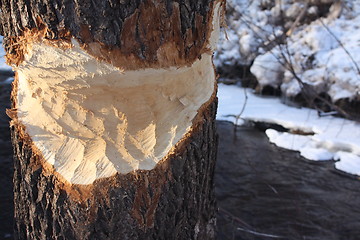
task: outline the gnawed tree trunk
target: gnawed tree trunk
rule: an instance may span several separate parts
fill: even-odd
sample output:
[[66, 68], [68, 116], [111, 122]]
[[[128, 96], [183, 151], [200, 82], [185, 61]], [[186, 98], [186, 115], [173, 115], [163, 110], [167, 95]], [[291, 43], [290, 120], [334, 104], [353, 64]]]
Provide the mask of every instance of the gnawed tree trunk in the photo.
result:
[[12, 118], [11, 126], [15, 166], [14, 180], [16, 233], [18, 239], [214, 239], [215, 215], [215, 202], [213, 192], [213, 175], [217, 144], [214, 120], [217, 108], [215, 75], [212, 63], [212, 54], [224, 4], [221, 0], [180, 1], [140, 0], [133, 1], [46, 0], [1, 0], [1, 27], [8, 61], [16, 72], [12, 96], [12, 108], [7, 112]]

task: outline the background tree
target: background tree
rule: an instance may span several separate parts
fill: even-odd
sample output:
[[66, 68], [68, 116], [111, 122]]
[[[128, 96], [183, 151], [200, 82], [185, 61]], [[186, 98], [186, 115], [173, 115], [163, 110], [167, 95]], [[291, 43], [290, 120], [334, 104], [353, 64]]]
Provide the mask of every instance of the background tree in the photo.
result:
[[11, 127], [15, 158], [15, 173], [14, 178], [16, 239], [210, 239], [214, 237], [215, 215], [215, 202], [213, 194], [213, 175], [217, 144], [214, 120], [216, 112], [216, 87], [212, 56], [224, 2], [219, 0], [177, 1], [146, 0], [142, 1], [39, 0], [1, 0], [1, 32], [4, 37], [7, 62], [12, 65], [16, 72], [12, 95], [12, 108], [7, 112], [12, 118]]

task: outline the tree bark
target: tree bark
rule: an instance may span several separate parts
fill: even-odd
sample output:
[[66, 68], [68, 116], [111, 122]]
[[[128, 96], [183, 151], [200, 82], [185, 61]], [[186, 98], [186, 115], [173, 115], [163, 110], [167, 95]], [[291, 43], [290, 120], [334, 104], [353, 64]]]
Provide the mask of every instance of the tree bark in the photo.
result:
[[[48, 153], [36, 141], [42, 137], [34, 134], [41, 126], [26, 120], [32, 109], [23, 110], [24, 81], [30, 86], [30, 95], [35, 99], [49, 92], [39, 89], [31, 93], [31, 84], [39, 82], [41, 78], [46, 79], [47, 89], [53, 89], [58, 85], [51, 85], [53, 68], [44, 65], [36, 66], [30, 55], [36, 55], [37, 43], [48, 47], [61, 55], [71, 53], [77, 41], [87, 58], [94, 58], [100, 66], [112, 66], [126, 73], [136, 74], [147, 69], [158, 69], [164, 81], [172, 82], [178, 68], [182, 71], [199, 72], [194, 79], [200, 83], [196, 86], [201, 93], [202, 76], [209, 79], [207, 85], [216, 84], [212, 64], [207, 66], [206, 58], [212, 54], [211, 37], [216, 28], [214, 19], [221, 17], [215, 12], [224, 10], [224, 0], [179, 1], [141, 0], [131, 1], [49, 0], [35, 1], [1, 0], [1, 23], [0, 30], [4, 38], [7, 62], [13, 66], [16, 72], [12, 96], [12, 109], [7, 111], [12, 120], [10, 124], [14, 151], [14, 167], [15, 239], [211, 239], [215, 238], [216, 208], [213, 187], [213, 177], [216, 158], [217, 140], [215, 125], [215, 118], [217, 106], [216, 87], [203, 88], [209, 93], [197, 104], [195, 117], [189, 120], [189, 126], [182, 136], [154, 167], [140, 167], [128, 172], [119, 171], [111, 176], [100, 177], [88, 184], [81, 184], [63, 175], [59, 166], [51, 160]], [[165, 120], [171, 122], [180, 117], [196, 98], [192, 96], [179, 98], [177, 105], [183, 107]], [[33, 106], [34, 111], [38, 107], [50, 113], [56, 106], [52, 105]], [[26, 75], [28, 67], [32, 71], [43, 68], [44, 74]], [[82, 141], [83, 136], [68, 132], [66, 137]], [[189, 84], [185, 80], [190, 75], [185, 75], [174, 88]], [[65, 66], [60, 78], [66, 78], [66, 73], [72, 71]], [[82, 80], [90, 81], [94, 77], [89, 72]], [[112, 86], [104, 85], [100, 90], [107, 89], [110, 96]], [[143, 88], [125, 87], [124, 92]], [[140, 80], [146, 82], [147, 75], [143, 74]], [[124, 149], [138, 155], [138, 150]], [[165, 124], [163, 120], [158, 125], [159, 130]], [[71, 94], [71, 89], [65, 89], [65, 94]], [[158, 102], [154, 101], [149, 107], [157, 106]], [[139, 127], [137, 134], [147, 129]], [[125, 131], [133, 139], [130, 130]], [[82, 97], [89, 98], [87, 91]], [[159, 143], [158, 134], [154, 142]], [[200, 68], [193, 67], [200, 62]], [[93, 68], [83, 68], [88, 72]], [[159, 109], [154, 107], [153, 114]], [[47, 131], [45, 125], [41, 131]], [[89, 126], [82, 122], [84, 128]], [[175, 72], [167, 78], [171, 71]], [[84, 90], [78, 87], [76, 91]], [[66, 126], [71, 127], [70, 121]]]
[[216, 219], [216, 206], [213, 189], [213, 178], [217, 147], [217, 138], [215, 130], [216, 99], [202, 115], [203, 120], [187, 140], [183, 147], [151, 171], [139, 171], [132, 173], [99, 180], [91, 186], [66, 186], [53, 175], [44, 174], [44, 170], [38, 155], [32, 151], [30, 140], [24, 140], [21, 136], [24, 132], [15, 125], [11, 126], [12, 138], [14, 149], [15, 172], [14, 177], [15, 229], [15, 239], [187, 239], [214, 239]]

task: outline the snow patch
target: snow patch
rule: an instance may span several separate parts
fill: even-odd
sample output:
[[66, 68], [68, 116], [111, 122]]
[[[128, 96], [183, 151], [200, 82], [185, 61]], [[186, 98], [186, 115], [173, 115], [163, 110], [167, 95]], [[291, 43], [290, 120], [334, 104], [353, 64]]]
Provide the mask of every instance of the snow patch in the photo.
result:
[[339, 161], [335, 163], [335, 167], [339, 170], [356, 175], [359, 175], [360, 177], [360, 156], [356, 155], [346, 152], [339, 152], [335, 154], [335, 160], [339, 160]]
[[[333, 102], [343, 99], [360, 100], [360, 73], [358, 68], [360, 64], [360, 0], [352, 1], [348, 0], [342, 1], [329, 0], [315, 1], [323, 4], [332, 4], [327, 15], [318, 19], [319, 7], [314, 1], [308, 1], [308, 9], [305, 14], [305, 18], [315, 20], [307, 25], [298, 24], [291, 33], [285, 34], [282, 27], [290, 28], [300, 13], [305, 8], [305, 3], [291, 0], [273, 1], [256, 0], [252, 1], [242, 0], [228, 0], [228, 23], [229, 29], [226, 29], [228, 38], [222, 37], [219, 46], [218, 51], [215, 55], [215, 63], [218, 67], [231, 65], [236, 66], [240, 65], [251, 66], [251, 71], [256, 77], [261, 87], [270, 86], [281, 89], [284, 95], [291, 97], [301, 93], [301, 88], [295, 76], [287, 69], [286, 64], [290, 62], [296, 74], [303, 82], [312, 86], [317, 93], [327, 93], [331, 98]], [[280, 46], [277, 41], [271, 42], [278, 37], [282, 38]], [[281, 12], [285, 14], [285, 20], [281, 16]], [[288, 61], [282, 60], [285, 55]]]
[[253, 90], [240, 88], [236, 86], [231, 86], [219, 84], [218, 92], [219, 106], [217, 117], [218, 120], [227, 120], [236, 123], [236, 114], [239, 114], [246, 100], [245, 109], [237, 122], [239, 124], [243, 124], [249, 121], [273, 123], [280, 125], [295, 132], [299, 130], [308, 133], [313, 132], [313, 135], [300, 135], [287, 132], [279, 132], [269, 128], [266, 133], [270, 141], [280, 147], [300, 152], [302, 156], [308, 159], [318, 161], [322, 160], [339, 159], [336, 166], [342, 166], [341, 169], [347, 172], [346, 164], [357, 166], [360, 162], [360, 123], [344, 119], [331, 116], [319, 116], [316, 110], [305, 108], [295, 108], [283, 104], [280, 99], [272, 97], [261, 97], [254, 94]]
[[[5, 48], [1, 47], [0, 46], [0, 69], [2, 70], [6, 70], [10, 71], [12, 70], [11, 66], [7, 65], [5, 62], [5, 54], [6, 54], [4, 49]], [[4, 37], [0, 36], [0, 40], [1, 46], [2, 46], [3, 42], [3, 38]]]

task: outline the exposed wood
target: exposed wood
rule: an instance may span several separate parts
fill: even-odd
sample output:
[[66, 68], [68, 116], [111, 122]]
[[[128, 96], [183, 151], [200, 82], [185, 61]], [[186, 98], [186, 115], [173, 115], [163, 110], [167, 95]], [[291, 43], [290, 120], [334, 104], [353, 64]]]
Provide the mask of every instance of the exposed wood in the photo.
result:
[[[1, 0], [1, 20], [0, 29], [4, 37], [7, 61], [16, 71], [12, 95], [12, 108], [6, 112], [12, 119], [11, 128], [15, 167], [14, 181], [15, 213], [15, 239], [215, 239], [216, 207], [213, 190], [213, 180], [217, 143], [215, 120], [217, 105], [215, 76], [211, 58], [221, 12], [226, 6], [223, 0], [203, 0], [199, 1], [169, 0], [104, 1], [84, 0]], [[113, 105], [107, 101], [98, 107], [100, 114], [114, 112], [110, 120], [105, 117], [98, 125], [114, 124], [110, 131], [106, 129], [94, 137], [110, 139], [123, 153], [137, 157], [144, 144], [150, 151], [141, 156], [153, 162], [153, 166], [141, 168], [139, 162], [144, 163], [143, 159], [125, 160], [134, 166], [134, 170], [125, 172], [117, 170], [109, 177], [96, 173], [96, 178], [89, 180], [85, 172], [81, 179], [90, 182], [80, 184], [73, 181], [72, 174], [86, 168], [82, 164], [76, 166], [69, 164], [76, 158], [59, 156], [64, 153], [57, 149], [50, 153], [47, 145], [39, 145], [39, 137], [56, 142], [63, 136], [77, 140], [85, 146], [88, 142], [78, 129], [88, 129], [89, 125], [83, 121], [75, 121], [82, 110], [95, 115], [94, 109], [85, 106], [83, 99], [93, 99], [97, 86], [102, 96], [113, 90], [114, 100], [121, 91], [127, 91], [129, 97], [142, 94], [146, 89], [146, 94], [155, 96], [143, 104], [129, 101], [129, 106]], [[141, 123], [130, 125], [118, 134], [134, 139], [151, 124], [157, 128], [156, 134], [145, 136], [142, 143], [130, 149], [129, 144], [117, 144], [117, 138], [108, 138], [108, 132], [116, 131], [120, 121], [129, 121]], [[59, 104], [80, 104], [74, 111], [74, 116], [55, 113]], [[171, 147], [159, 152], [165, 152], [165, 156], [155, 158], [152, 143]], [[136, 113], [143, 111], [144, 104], [155, 117], [146, 120]], [[169, 106], [166, 101], [174, 105], [168, 115], [157, 114]], [[167, 136], [170, 132], [166, 126], [173, 131], [183, 128], [176, 138]], [[73, 103], [71, 98], [70, 90], [82, 91]], [[123, 164], [116, 155], [107, 164]], [[91, 157], [98, 172], [101, 158]], [[75, 122], [80, 125], [74, 131], [68, 126]], [[193, 88], [207, 92], [198, 97]], [[59, 102], [55, 97], [59, 91], [64, 96]], [[64, 129], [49, 123], [62, 122]], [[51, 134], [46, 129], [56, 126]], [[71, 59], [71, 64], [65, 63], [66, 58]], [[45, 97], [40, 95], [45, 93], [54, 95]], [[49, 63], [53, 55], [55, 64]], [[174, 122], [173, 126], [167, 126], [167, 122]], [[41, 52], [42, 46], [50, 46]], [[66, 163], [62, 166], [56, 159]], [[66, 178], [64, 171], [70, 173]]]
[[202, 115], [203, 121], [195, 129], [181, 148], [151, 171], [141, 171], [99, 180], [92, 187], [76, 186], [66, 187], [56, 176], [44, 174], [44, 170], [40, 156], [33, 152], [29, 139], [24, 139], [22, 129], [16, 125], [11, 126], [12, 138], [15, 154], [15, 172], [14, 179], [16, 235], [16, 239], [187, 239], [214, 239], [215, 211], [216, 207], [213, 190], [213, 177], [216, 154], [217, 139], [215, 131], [215, 115], [217, 106], [215, 98]]

